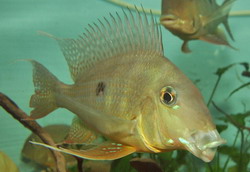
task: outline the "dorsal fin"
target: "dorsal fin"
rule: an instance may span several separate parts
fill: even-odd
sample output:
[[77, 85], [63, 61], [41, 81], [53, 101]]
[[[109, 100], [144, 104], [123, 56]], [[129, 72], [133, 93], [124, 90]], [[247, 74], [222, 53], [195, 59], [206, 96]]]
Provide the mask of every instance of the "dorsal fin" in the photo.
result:
[[[205, 24], [206, 25], [217, 20], [221, 21], [222, 24], [225, 21], [227, 21], [229, 13], [233, 4], [236, 1], [234, 0], [225, 0], [222, 5], [221, 5], [214, 11], [213, 12], [210, 16], [207, 16], [207, 20]], [[212, 4], [214, 4], [217, 2], [213, 0]]]
[[137, 10], [134, 15], [128, 8], [121, 16], [117, 13], [114, 15], [110, 14], [108, 19], [104, 17], [103, 20], [98, 19], [98, 24], [94, 23], [90, 25], [85, 29], [85, 33], [77, 39], [63, 39], [55, 38], [58, 42], [63, 53], [69, 66], [70, 71], [73, 79], [75, 81], [85, 72], [90, 68], [94, 66], [98, 61], [104, 60], [108, 58], [117, 58], [118, 61], [120, 57], [121, 58], [127, 58], [124, 56], [129, 56], [134, 58], [138, 58], [138, 54], [142, 55], [143, 53], [145, 59], [163, 55], [160, 26], [156, 24], [155, 20], [152, 14], [148, 18], [145, 13], [139, 13]]

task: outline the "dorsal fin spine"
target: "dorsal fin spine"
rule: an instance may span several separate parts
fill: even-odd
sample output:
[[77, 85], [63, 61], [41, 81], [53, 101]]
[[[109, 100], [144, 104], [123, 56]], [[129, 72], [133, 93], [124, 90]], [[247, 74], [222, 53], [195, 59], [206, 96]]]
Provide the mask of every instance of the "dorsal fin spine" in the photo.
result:
[[[132, 33], [131, 29], [127, 29], [126, 31], [124, 27], [125, 32], [127, 36], [127, 39], [129, 44], [127, 45], [132, 49], [130, 50], [134, 51], [134, 46], [133, 48], [132, 43], [130, 39], [128, 39], [131, 35], [132, 37]], [[131, 24], [130, 23], [127, 15], [124, 10], [123, 8], [124, 17], [124, 21], [126, 22], [128, 28], [131, 28]]]
[[140, 60], [147, 60], [151, 58], [159, 57], [163, 57], [163, 51], [162, 47], [160, 27], [155, 24], [155, 20], [152, 14], [148, 18], [145, 13], [142, 14], [137, 10], [134, 15], [131, 10], [128, 9], [128, 11], [123, 10], [123, 15], [121, 16], [117, 13], [113, 14], [109, 14], [109, 18], [103, 17], [103, 20], [98, 19], [98, 23], [89, 24], [84, 33], [76, 39], [57, 39], [69, 66], [73, 80], [76, 81], [84, 73], [96, 64], [96, 62], [110, 58], [114, 58], [113, 63], [117, 63], [124, 58], [128, 58], [128, 60], [135, 58], [144, 58]]

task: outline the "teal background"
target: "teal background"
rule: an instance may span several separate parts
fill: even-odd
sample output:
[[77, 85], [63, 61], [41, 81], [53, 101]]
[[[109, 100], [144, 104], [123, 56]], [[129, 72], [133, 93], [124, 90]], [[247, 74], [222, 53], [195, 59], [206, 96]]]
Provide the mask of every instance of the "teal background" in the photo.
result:
[[[21, 59], [35, 59], [43, 64], [62, 81], [66, 83], [72, 83], [66, 62], [56, 42], [46, 37], [38, 35], [37, 31], [44, 31], [60, 37], [71, 37], [75, 38], [83, 32], [85, 27], [100, 18], [116, 11], [121, 12], [121, 8], [101, 0], [26, 0], [0, 0], [0, 92], [3, 92], [16, 102], [25, 112], [29, 113], [31, 109], [29, 107], [29, 100], [34, 91], [32, 80], [32, 69], [30, 63]], [[180, 48], [183, 42], [163, 28], [163, 37], [165, 56], [170, 59], [190, 78], [194, 81], [200, 79], [197, 85], [207, 101], [217, 78], [214, 74], [218, 67], [223, 67], [235, 62], [250, 62], [250, 16], [248, 17], [230, 17], [229, 22], [231, 29], [236, 41], [230, 43], [235, 47], [239, 49], [238, 51], [222, 46], [214, 45], [200, 41], [192, 41], [189, 46], [193, 52], [190, 54], [185, 54], [181, 53]], [[228, 113], [234, 113], [243, 112], [250, 109], [250, 96], [249, 87], [242, 90], [227, 100], [226, 99], [229, 93], [240, 85], [249, 81], [249, 78], [241, 78], [240, 74], [243, 68], [240, 66], [231, 69], [222, 79], [214, 99], [216, 103]], [[20, 153], [24, 142], [30, 132], [15, 120], [0, 107], [0, 150], [8, 154], [20, 168], [22, 172], [28, 169], [20, 160]], [[46, 117], [37, 121], [43, 126], [53, 124], [65, 123], [70, 125], [73, 114], [63, 109], [59, 109]], [[130, 0], [129, 2], [139, 5], [143, 4], [144, 8], [160, 9], [160, 0]], [[233, 6], [232, 11], [241, 10], [250, 10], [250, 0], [237, 0]], [[232, 133], [224, 133], [223, 136], [227, 139], [229, 144], [232, 143]], [[212, 107], [213, 117], [215, 120], [219, 115]], [[233, 126], [231, 129], [234, 135], [235, 135]]]

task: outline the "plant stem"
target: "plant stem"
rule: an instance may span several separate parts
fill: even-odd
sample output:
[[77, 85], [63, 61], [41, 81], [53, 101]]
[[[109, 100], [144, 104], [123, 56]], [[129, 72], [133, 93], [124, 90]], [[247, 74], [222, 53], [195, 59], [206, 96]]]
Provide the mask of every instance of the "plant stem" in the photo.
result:
[[232, 118], [232, 117], [221, 109], [212, 101], [213, 106], [221, 113], [227, 117], [230, 122], [231, 123], [237, 128], [250, 131], [250, 127], [243, 126], [239, 124], [233, 119]]
[[[230, 157], [229, 155], [225, 163], [222, 171], [224, 172], [226, 169], [230, 159]], [[235, 146], [237, 139], [239, 135], [240, 129], [238, 129], [237, 133], [232, 146], [233, 148]]]
[[209, 168], [210, 172], [213, 172], [213, 169], [210, 163], [207, 164], [207, 165]]
[[218, 151], [216, 161], [216, 171], [219, 171], [220, 163], [220, 153]]
[[243, 152], [244, 138], [244, 133], [242, 129], [239, 129], [241, 134], [241, 142], [240, 151], [240, 155], [238, 167], [238, 171], [241, 171], [242, 166]]
[[216, 90], [220, 81], [221, 77], [221, 75], [219, 75], [216, 82], [210, 97], [208, 102], [207, 104], [208, 108], [210, 104], [211, 103]]

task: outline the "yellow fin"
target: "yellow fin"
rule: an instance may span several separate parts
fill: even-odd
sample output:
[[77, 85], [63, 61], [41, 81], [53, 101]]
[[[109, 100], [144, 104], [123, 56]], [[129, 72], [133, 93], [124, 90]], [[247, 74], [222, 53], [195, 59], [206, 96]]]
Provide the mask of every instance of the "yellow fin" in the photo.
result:
[[82, 158], [93, 160], [112, 160], [120, 158], [135, 152], [136, 150], [135, 148], [110, 141], [105, 142], [101, 144], [95, 146], [89, 149], [80, 150], [74, 149], [68, 149], [60, 147], [59, 148], [55, 147], [42, 143], [35, 142], [29, 141], [33, 144], [39, 145], [42, 146], [58, 151], [75, 156]]
[[70, 130], [65, 140], [64, 139], [64, 143], [91, 143], [97, 138], [97, 134], [93, 131], [89, 129], [86, 125], [85, 126], [82, 120], [81, 120], [77, 117], [75, 117], [72, 121], [72, 126], [71, 124]]

